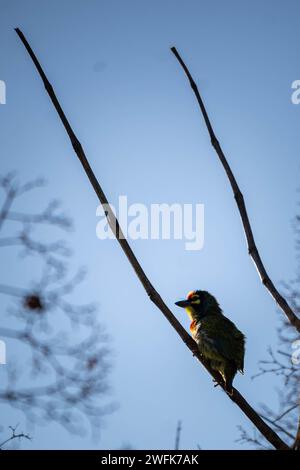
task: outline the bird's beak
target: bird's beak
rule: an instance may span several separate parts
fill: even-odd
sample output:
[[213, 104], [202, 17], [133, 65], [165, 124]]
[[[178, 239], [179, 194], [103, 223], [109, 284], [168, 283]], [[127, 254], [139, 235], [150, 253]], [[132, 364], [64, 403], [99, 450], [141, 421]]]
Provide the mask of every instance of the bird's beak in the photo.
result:
[[182, 301], [175, 302], [175, 306], [176, 305], [180, 307], [185, 308], [189, 306], [190, 306], [190, 301], [188, 300], [180, 300]]

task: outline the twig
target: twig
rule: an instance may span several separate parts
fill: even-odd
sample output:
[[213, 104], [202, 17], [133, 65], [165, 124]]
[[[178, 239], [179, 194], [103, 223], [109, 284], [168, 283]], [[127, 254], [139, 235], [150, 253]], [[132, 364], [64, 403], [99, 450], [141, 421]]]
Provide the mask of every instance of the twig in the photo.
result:
[[271, 449], [264, 444], [263, 444], [262, 440], [257, 437], [256, 429], [253, 430], [253, 436], [250, 435], [242, 426], [238, 426], [238, 428], [240, 432], [240, 438], [235, 441], [243, 444], [245, 443], [250, 444], [254, 446], [257, 446], [257, 448], [261, 448], [267, 450]]
[[286, 410], [277, 417], [274, 421], [275, 424], [278, 420], [279, 421], [285, 416], [295, 409], [299, 406], [298, 404], [294, 404]]
[[179, 450], [180, 444], [181, 431], [182, 429], [181, 421], [179, 419], [177, 426], [175, 440], [175, 450]]
[[3, 450], [3, 448], [6, 444], [15, 439], [19, 439], [23, 438], [26, 439], [31, 440], [31, 437], [27, 434], [22, 433], [16, 434], [16, 430], [18, 426], [17, 424], [15, 427], [9, 426], [9, 430], [10, 429], [12, 433], [11, 436], [2, 442], [0, 444], [0, 450]]
[[[101, 203], [104, 207], [106, 216], [109, 224], [116, 238], [148, 295], [151, 300], [159, 309], [176, 331], [186, 345], [202, 364], [210, 374], [220, 385], [224, 391], [224, 386], [218, 373], [210, 368], [209, 364], [201, 355], [195, 342], [179, 322], [164, 302], [159, 294], [152, 285], [142, 268], [122, 232], [119, 223], [109, 205], [106, 197], [95, 175], [92, 170], [84, 152], [83, 148], [70, 125], [59, 103], [52, 86], [49, 82], [38, 60], [22, 32], [16, 27], [16, 32], [25, 47], [33, 62], [43, 82], [47, 92], [69, 136], [72, 146], [88, 177]], [[233, 393], [230, 399], [239, 406], [244, 413], [271, 444], [277, 449], [289, 449], [287, 445], [261, 418], [236, 389], [233, 389]]]
[[292, 438], [293, 440], [294, 436], [281, 426], [275, 421], [277, 420], [273, 420], [267, 417], [268, 416], [261, 415], [263, 419], [267, 421], [271, 424], [273, 425], [280, 431], [287, 435], [287, 437]]
[[263, 284], [288, 318], [291, 324], [300, 332], [300, 320], [295, 314], [286, 300], [278, 291], [269, 276], [265, 268], [255, 243], [253, 234], [243, 196], [238, 185], [230, 166], [216, 137], [203, 102], [196, 84], [193, 79], [187, 67], [175, 47], [172, 47], [171, 50], [182, 67], [189, 81], [191, 87], [195, 95], [200, 108], [211, 139], [211, 143], [217, 154], [229, 180], [241, 218], [248, 246], [248, 252], [252, 259], [256, 267]]

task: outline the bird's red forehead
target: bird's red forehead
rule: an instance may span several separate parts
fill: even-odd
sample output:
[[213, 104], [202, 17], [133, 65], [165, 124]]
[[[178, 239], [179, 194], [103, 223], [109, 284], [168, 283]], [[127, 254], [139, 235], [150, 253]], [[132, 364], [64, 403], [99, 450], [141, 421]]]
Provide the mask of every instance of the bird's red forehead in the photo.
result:
[[188, 292], [187, 296], [187, 300], [190, 300], [192, 296], [196, 294], [194, 293], [197, 292], [193, 290], [193, 291]]

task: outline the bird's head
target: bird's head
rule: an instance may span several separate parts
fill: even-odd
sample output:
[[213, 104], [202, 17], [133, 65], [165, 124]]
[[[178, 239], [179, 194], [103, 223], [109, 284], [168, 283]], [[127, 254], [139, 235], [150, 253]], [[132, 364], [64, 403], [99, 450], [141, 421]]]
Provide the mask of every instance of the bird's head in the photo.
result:
[[189, 292], [186, 299], [174, 303], [178, 306], [184, 308], [192, 321], [197, 321], [210, 314], [221, 314], [222, 312], [217, 301], [214, 296], [206, 291], [196, 290]]

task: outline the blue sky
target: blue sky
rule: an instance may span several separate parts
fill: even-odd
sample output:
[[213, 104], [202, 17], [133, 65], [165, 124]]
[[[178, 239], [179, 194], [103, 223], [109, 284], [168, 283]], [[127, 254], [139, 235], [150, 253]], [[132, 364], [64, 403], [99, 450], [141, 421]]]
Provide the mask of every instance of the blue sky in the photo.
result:
[[[207, 289], [217, 297], [224, 311], [247, 336], [245, 375], [237, 377], [235, 383], [251, 404], [256, 406], [264, 401], [277, 407], [275, 378], [251, 380], [269, 345], [275, 345], [279, 314], [273, 301], [260, 284], [255, 268], [248, 256], [241, 224], [228, 182], [212, 148], [203, 121], [185, 77], [169, 49], [174, 44], [185, 59], [201, 91], [216, 132], [244, 194], [258, 246], [270, 274], [275, 283], [292, 278], [295, 270], [294, 240], [291, 222], [297, 210], [299, 171], [299, 126], [300, 107], [291, 103], [291, 83], [300, 77], [298, 52], [300, 7], [298, 1], [168, 1], [104, 1], [100, 0], [28, 1], [0, 0], [0, 77], [7, 85], [7, 104], [0, 106], [1, 134], [1, 174], [15, 168], [23, 179], [44, 175], [50, 184], [42, 197], [46, 200], [54, 196], [62, 200], [69, 215], [73, 217], [76, 229], [70, 240], [75, 253], [74, 264], [87, 266], [89, 275], [83, 289], [84, 298], [96, 299], [100, 306], [99, 315], [111, 336], [114, 353], [114, 367], [111, 378], [114, 399], [119, 402], [120, 409], [108, 418], [99, 443], [71, 436], [55, 424], [36, 430], [32, 442], [23, 444], [23, 448], [116, 448], [129, 441], [134, 448], [173, 448], [177, 420], [182, 419], [181, 448], [239, 448], [237, 425], [249, 426], [241, 413], [220, 390], [213, 388], [211, 378], [198, 364], [158, 310], [148, 300], [131, 267], [115, 241], [99, 241], [95, 233], [97, 200], [85, 177], [33, 65], [13, 29], [21, 28], [41, 61], [104, 189], [110, 201], [116, 205], [119, 195], [127, 195], [129, 203], [203, 203], [205, 207], [205, 244], [200, 252], [185, 251], [183, 241], [142, 240], [130, 242], [150, 279], [181, 322], [188, 328], [188, 319], [173, 303], [194, 288]], [[7, 426], [18, 417], [11, 409], [2, 408]], [[10, 275], [21, 282], [23, 275], [12, 266]]]

